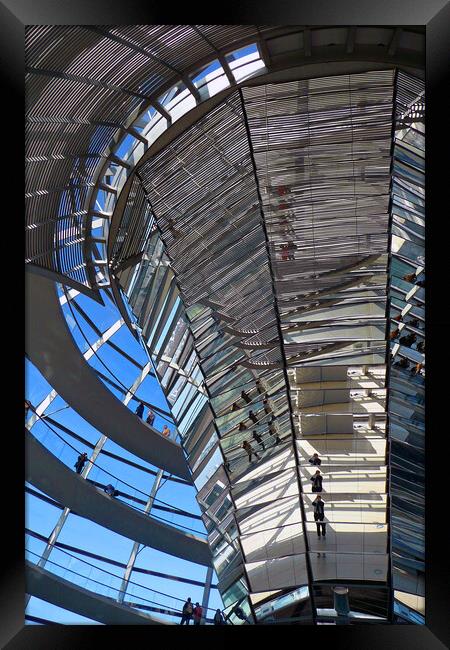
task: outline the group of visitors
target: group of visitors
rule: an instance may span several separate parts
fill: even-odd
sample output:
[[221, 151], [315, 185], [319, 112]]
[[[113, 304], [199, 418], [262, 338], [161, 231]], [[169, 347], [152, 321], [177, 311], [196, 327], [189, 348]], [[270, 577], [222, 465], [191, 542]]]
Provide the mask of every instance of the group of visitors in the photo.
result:
[[[138, 406], [136, 409], [135, 413], [139, 418], [143, 419], [145, 407], [143, 403], [139, 402]], [[155, 414], [151, 408], [149, 408], [149, 411], [145, 420], [152, 427], [155, 419]], [[167, 424], [164, 424], [161, 431], [162, 435], [166, 437], [170, 437], [171, 431]]]
[[[194, 606], [192, 602], [190, 596], [184, 604], [181, 618], [180, 625], [187, 624], [188, 626], [192, 618], [193, 620], [193, 625], [200, 625], [202, 619], [203, 613], [203, 609], [197, 601]], [[215, 625], [226, 624], [224, 619], [221, 610], [217, 608], [213, 621]]]

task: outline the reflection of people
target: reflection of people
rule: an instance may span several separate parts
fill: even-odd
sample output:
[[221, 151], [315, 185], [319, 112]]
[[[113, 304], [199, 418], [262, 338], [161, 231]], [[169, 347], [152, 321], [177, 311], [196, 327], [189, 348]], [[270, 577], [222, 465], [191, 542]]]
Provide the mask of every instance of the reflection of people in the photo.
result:
[[258, 434], [257, 431], [253, 431], [252, 435], [254, 440], [259, 443], [262, 447], [263, 450], [265, 450], [265, 445], [262, 439], [261, 435]]
[[252, 458], [252, 454], [254, 454], [259, 460], [260, 456], [253, 449], [249, 442], [248, 441], [244, 441], [242, 445], [242, 448], [247, 452], [249, 460], [249, 464], [250, 463]]
[[280, 245], [281, 255], [281, 260], [286, 261], [290, 259], [290, 254], [287, 243], [284, 243]]
[[295, 260], [295, 256], [294, 252], [297, 248], [296, 244], [294, 242], [290, 241], [289, 241], [287, 245], [288, 255], [288, 260]]
[[251, 399], [245, 391], [244, 390], [241, 392], [241, 396], [243, 400], [247, 403], [250, 403], [252, 401]]
[[417, 338], [415, 334], [413, 333], [400, 337], [399, 341], [402, 345], [410, 347], [415, 342]]
[[252, 420], [253, 423], [257, 423], [258, 421], [258, 417], [254, 414], [252, 410], [249, 411], [249, 416], [248, 416], [250, 420]]
[[169, 218], [167, 224], [170, 231], [174, 239], [183, 234], [182, 231], [176, 228], [174, 222], [172, 218]]
[[319, 494], [312, 503], [314, 510], [314, 519], [316, 522], [317, 534], [320, 539], [321, 533], [322, 528], [322, 536], [325, 537], [326, 535], [326, 525], [324, 521], [324, 503], [322, 500]]
[[321, 460], [318, 455], [318, 453], [314, 453], [312, 457], [309, 459], [309, 463], [310, 463], [313, 465], [321, 465]]
[[262, 394], [268, 391], [268, 386], [265, 380], [263, 379], [258, 379], [256, 382], [256, 386], [259, 393]]
[[396, 361], [393, 365], [400, 368], [408, 368], [408, 361], [406, 358], [402, 357], [400, 360]]
[[322, 492], [322, 482], [323, 478], [319, 470], [318, 469], [311, 479], [312, 483], [313, 483], [312, 488], [312, 492], [314, 493], [318, 492]]
[[234, 609], [234, 613], [236, 616], [236, 617], [240, 619], [248, 622], [248, 619], [245, 614], [242, 608], [240, 607], [236, 607], [238, 608]]
[[272, 404], [272, 400], [271, 400], [267, 398], [263, 399], [264, 410], [266, 414], [270, 415], [273, 411]]

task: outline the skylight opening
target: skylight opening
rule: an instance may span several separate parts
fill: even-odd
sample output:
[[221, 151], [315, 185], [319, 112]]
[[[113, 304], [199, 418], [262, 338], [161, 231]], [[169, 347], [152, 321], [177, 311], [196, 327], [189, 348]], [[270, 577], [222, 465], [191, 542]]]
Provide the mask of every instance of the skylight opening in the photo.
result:
[[236, 82], [239, 82], [258, 73], [266, 70], [264, 62], [261, 58], [257, 45], [255, 43], [230, 53], [225, 56]]
[[201, 102], [213, 96], [225, 88], [229, 87], [230, 84], [223, 68], [218, 60], [214, 60], [209, 64], [196, 76], [192, 77], [192, 81], [200, 92]]
[[173, 122], [178, 119], [192, 108], [196, 107], [196, 102], [194, 97], [185, 85], [179, 82], [166, 93], [158, 99], [158, 100], [170, 114]]

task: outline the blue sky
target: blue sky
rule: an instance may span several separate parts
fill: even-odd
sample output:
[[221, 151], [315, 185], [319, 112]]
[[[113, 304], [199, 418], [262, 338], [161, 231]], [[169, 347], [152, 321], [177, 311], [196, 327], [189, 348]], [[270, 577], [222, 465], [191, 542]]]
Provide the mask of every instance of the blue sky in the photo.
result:
[[[44, 443], [58, 458], [72, 469], [78, 452], [85, 451], [90, 455], [91, 449], [57, 426], [59, 424], [82, 437], [94, 446], [102, 434], [57, 396], [43, 413], [50, 415], [55, 424], [46, 425], [45, 420], [36, 422], [30, 432]], [[130, 356], [136, 363], [131, 362], [107, 343], [102, 345], [87, 363], [119, 385], [119, 390], [107, 385], [122, 401], [126, 391], [140, 374], [140, 368], [149, 362], [146, 353], [124, 325], [109, 340]], [[77, 515], [70, 513], [57, 541], [121, 562], [127, 563], [134, 542]], [[105, 455], [102, 451], [108, 451], [148, 469], [158, 470], [108, 439], [97, 460], [98, 467], [91, 471], [88, 478], [104, 484], [108, 481], [108, 472], [112, 473], [109, 481], [116, 487], [145, 500], [155, 479], [151, 474]], [[75, 301], [102, 332], [119, 320], [120, 315], [111, 301], [105, 297], [105, 307], [82, 295], [78, 295], [71, 303], [63, 306], [73, 336], [81, 351], [85, 352], [91, 344], [98, 339], [98, 335], [74, 305]], [[143, 548], [139, 553], [136, 566], [203, 582], [206, 575], [206, 568], [149, 548]], [[50, 534], [62, 511], [32, 495], [26, 494], [26, 527], [46, 537]], [[200, 511], [195, 498], [196, 491], [193, 486], [165, 480], [158, 491], [155, 504], [163, 502], [198, 515]], [[147, 588], [155, 589], [183, 600], [189, 596], [195, 601], [202, 598], [202, 588], [165, 578], [136, 573], [131, 578]], [[69, 624], [80, 624], [92, 621], [32, 597], [27, 610], [27, 614]], [[26, 397], [36, 406], [53, 390], [28, 359], [26, 365]], [[148, 374], [137, 391], [137, 396], [169, 413], [168, 405], [156, 378]], [[154, 509], [153, 514], [169, 522], [205, 532], [202, 521]], [[80, 555], [80, 567], [85, 568], [84, 561], [121, 576], [123, 569]], [[30, 537], [26, 546], [39, 556], [46, 544]], [[223, 607], [217, 590], [213, 588], [210, 599], [210, 608]], [[64, 563], [72, 560], [59, 551], [54, 551], [49, 559], [57, 558]], [[171, 606], [168, 599], [154, 594], [155, 601]], [[159, 429], [166, 420], [157, 416], [155, 424]], [[138, 402], [132, 399], [127, 407], [134, 411]], [[134, 587], [134, 595], [139, 595], [139, 588]], [[178, 601], [174, 600], [172, 606], [176, 606]], [[213, 583], [218, 581], [214, 574]], [[141, 593], [148, 597], [147, 591]]]

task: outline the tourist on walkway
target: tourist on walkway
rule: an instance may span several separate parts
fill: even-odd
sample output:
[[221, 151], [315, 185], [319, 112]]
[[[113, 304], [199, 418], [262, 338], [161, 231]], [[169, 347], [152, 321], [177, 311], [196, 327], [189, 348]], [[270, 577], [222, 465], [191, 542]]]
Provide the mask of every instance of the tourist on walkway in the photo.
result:
[[171, 432], [167, 425], [165, 423], [162, 430], [162, 435], [164, 435], [166, 437], [170, 437]]
[[77, 460], [74, 466], [77, 474], [81, 474], [82, 471], [84, 466], [87, 461], [87, 454], [85, 451], [84, 453], [79, 455]]
[[321, 464], [321, 460], [318, 455], [318, 453], [314, 453], [312, 457], [309, 459], [309, 463], [313, 464], [311, 465], [316, 465], [320, 466]]
[[147, 417], [146, 422], [151, 426], [153, 425], [155, 418], [155, 413], [150, 409]]
[[214, 625], [221, 625], [225, 624], [222, 613], [220, 609], [217, 609], [213, 619]]
[[193, 615], [194, 625], [200, 625], [202, 616], [202, 608], [198, 602], [196, 602], [193, 612]]
[[116, 497], [119, 495], [119, 491], [114, 488], [112, 484], [107, 484], [104, 489], [104, 490], [108, 495], [112, 497]]
[[182, 615], [180, 625], [183, 625], [185, 622], [188, 626], [193, 614], [193, 606], [191, 600], [191, 598], [188, 598], [183, 607], [182, 611]]
[[136, 415], [140, 418], [142, 418], [143, 417], [144, 409], [145, 408], [143, 403], [141, 402], [140, 402], [135, 412]]

